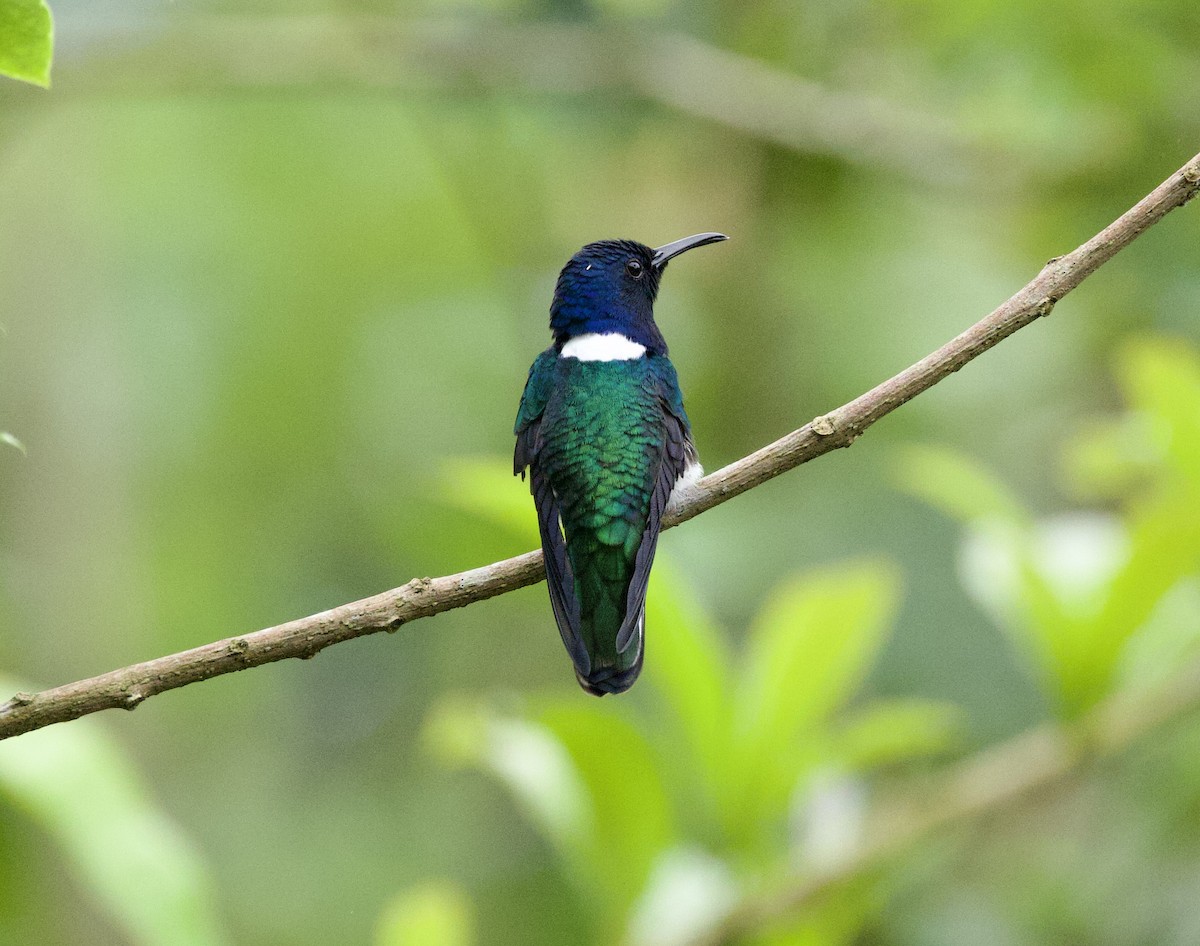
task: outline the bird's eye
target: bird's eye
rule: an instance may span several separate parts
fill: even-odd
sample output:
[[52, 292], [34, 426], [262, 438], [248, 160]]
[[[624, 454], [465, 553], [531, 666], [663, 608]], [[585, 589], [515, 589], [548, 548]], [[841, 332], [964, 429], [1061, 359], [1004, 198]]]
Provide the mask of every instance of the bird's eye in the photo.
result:
[[639, 279], [643, 275], [644, 269], [643, 265], [638, 259], [629, 259], [626, 264], [626, 270], [629, 276], [635, 279]]

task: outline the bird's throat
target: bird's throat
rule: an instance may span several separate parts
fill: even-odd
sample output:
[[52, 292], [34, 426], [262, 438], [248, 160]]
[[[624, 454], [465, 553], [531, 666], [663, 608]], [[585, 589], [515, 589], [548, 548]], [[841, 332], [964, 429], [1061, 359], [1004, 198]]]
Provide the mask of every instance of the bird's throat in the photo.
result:
[[646, 347], [619, 333], [588, 333], [573, 337], [564, 343], [560, 352], [562, 357], [573, 358], [583, 361], [609, 361], [638, 359], [646, 354]]

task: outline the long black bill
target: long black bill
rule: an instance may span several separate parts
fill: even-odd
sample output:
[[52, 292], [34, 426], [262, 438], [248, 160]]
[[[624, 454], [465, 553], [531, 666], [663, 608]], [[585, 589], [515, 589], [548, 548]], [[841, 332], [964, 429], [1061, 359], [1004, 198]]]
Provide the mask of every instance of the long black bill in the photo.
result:
[[652, 261], [653, 266], [657, 269], [662, 269], [669, 260], [682, 253], [694, 248], [729, 239], [726, 235], [714, 232], [707, 232], [690, 236], [659, 247], [655, 249]]

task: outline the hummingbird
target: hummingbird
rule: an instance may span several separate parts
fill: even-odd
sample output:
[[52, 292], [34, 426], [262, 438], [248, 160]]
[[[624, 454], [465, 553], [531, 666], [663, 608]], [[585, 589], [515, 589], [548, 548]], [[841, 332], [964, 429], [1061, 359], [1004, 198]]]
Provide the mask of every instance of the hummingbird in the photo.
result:
[[524, 477], [527, 470], [537, 514], [551, 606], [563, 641], [583, 690], [597, 696], [624, 692], [633, 685], [643, 666], [646, 590], [664, 512], [675, 489], [702, 476], [676, 372], [652, 311], [667, 262], [688, 250], [727, 239], [723, 234], [707, 231], [655, 248], [630, 240], [607, 240], [586, 244], [560, 271], [550, 309], [551, 344], [532, 364], [515, 422], [514, 474]]

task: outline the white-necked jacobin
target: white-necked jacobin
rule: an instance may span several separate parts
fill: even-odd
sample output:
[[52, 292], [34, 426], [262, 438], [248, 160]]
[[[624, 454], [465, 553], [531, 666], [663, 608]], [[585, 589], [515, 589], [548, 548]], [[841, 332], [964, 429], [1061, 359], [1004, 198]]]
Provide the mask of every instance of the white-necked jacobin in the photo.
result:
[[643, 665], [645, 593], [664, 511], [677, 483], [696, 480], [701, 473], [675, 370], [652, 310], [667, 261], [690, 249], [727, 239], [722, 233], [701, 233], [654, 249], [630, 240], [608, 240], [585, 245], [560, 272], [550, 310], [551, 346], [537, 357], [530, 370], [515, 424], [514, 472], [523, 476], [527, 467], [537, 512], [552, 610], [581, 687], [596, 696], [623, 692], [633, 685]]

